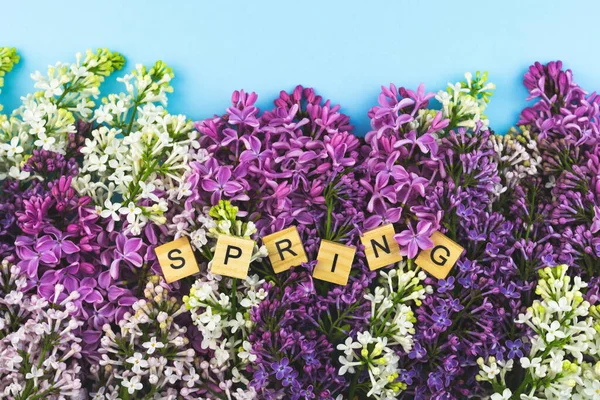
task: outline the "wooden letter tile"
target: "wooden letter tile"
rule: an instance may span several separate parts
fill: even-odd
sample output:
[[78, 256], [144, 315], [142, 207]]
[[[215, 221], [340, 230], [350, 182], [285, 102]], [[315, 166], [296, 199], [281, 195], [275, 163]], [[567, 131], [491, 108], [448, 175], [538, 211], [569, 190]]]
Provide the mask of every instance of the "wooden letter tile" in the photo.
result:
[[155, 248], [155, 252], [159, 262], [167, 283], [171, 283], [191, 275], [199, 272], [199, 268], [188, 238], [185, 236], [178, 239]]
[[434, 232], [431, 237], [434, 245], [432, 249], [421, 251], [415, 261], [417, 265], [438, 279], [444, 279], [449, 273], [451, 269], [455, 264], [462, 253], [464, 249], [458, 244], [439, 232]]
[[275, 273], [279, 273], [287, 270], [294, 266], [298, 266], [308, 261], [305, 251], [296, 227], [293, 226], [288, 228], [264, 237], [262, 240], [268, 251], [269, 258]]
[[212, 274], [217, 274], [234, 278], [245, 279], [247, 276], [254, 247], [254, 241], [225, 235], [219, 235], [213, 260], [211, 270]]
[[364, 233], [361, 238], [361, 242], [365, 247], [365, 253], [370, 270], [376, 270], [382, 267], [393, 264], [402, 260], [400, 253], [399, 245], [394, 238], [395, 232], [394, 228], [392, 224], [389, 224], [373, 229]]
[[340, 285], [346, 285], [347, 283], [356, 250], [356, 248], [325, 240], [321, 240], [321, 242], [317, 258], [317, 264], [313, 272], [314, 278], [330, 282]]

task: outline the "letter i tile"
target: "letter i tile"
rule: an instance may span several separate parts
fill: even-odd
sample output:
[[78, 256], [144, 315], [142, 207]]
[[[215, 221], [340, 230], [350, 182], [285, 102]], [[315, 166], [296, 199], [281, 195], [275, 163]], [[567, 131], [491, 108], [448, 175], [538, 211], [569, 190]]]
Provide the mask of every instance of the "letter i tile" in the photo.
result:
[[355, 248], [341, 244], [325, 240], [321, 240], [321, 242], [317, 258], [317, 264], [313, 272], [313, 277], [318, 279], [345, 286], [347, 283], [356, 250]]

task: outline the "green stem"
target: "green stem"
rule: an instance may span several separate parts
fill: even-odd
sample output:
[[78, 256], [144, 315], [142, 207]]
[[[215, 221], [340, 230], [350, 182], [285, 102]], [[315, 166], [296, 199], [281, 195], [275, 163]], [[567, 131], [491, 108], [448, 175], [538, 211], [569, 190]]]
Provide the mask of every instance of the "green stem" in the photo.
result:
[[237, 283], [238, 279], [234, 278], [231, 279], [233, 279], [232, 286], [232, 315], [236, 316], [237, 306]]
[[145, 182], [148, 178], [154, 171], [154, 169], [158, 162], [158, 159], [154, 159], [145, 171], [141, 178], [137, 180], [132, 189], [127, 199], [123, 203], [126, 205], [135, 200], [135, 197], [139, 194], [140, 188], [139, 182]]
[[132, 113], [127, 129], [125, 134], [124, 132], [124, 136], [128, 136], [131, 132], [137, 111], [137, 107], [139, 106], [138, 100], [137, 98], [134, 104]]
[[360, 371], [358, 368], [352, 379], [349, 390], [348, 399], [349, 400], [354, 400], [355, 395], [356, 387], [358, 383], [358, 379]]
[[70, 91], [68, 87], [65, 87], [65, 88], [62, 95], [57, 99], [56, 103], [57, 109], [60, 105], [60, 102], [63, 100], [66, 95]]

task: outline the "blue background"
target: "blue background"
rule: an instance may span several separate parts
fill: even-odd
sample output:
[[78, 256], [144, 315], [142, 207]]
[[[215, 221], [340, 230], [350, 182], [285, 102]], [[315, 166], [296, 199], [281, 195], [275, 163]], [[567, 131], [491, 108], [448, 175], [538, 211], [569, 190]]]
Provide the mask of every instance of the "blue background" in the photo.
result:
[[[170, 98], [170, 111], [198, 119], [222, 113], [229, 104], [232, 90], [242, 88], [259, 93], [259, 107], [267, 108], [281, 89], [290, 90], [298, 83], [315, 87], [319, 93], [337, 103], [351, 116], [359, 134], [363, 135], [369, 128], [367, 112], [377, 101], [380, 86], [393, 82], [400, 86], [415, 87], [422, 81], [430, 92], [462, 78], [464, 71], [488, 70], [497, 90], [488, 111], [492, 127], [502, 133], [517, 121], [520, 109], [526, 104], [522, 76], [531, 62], [561, 59], [574, 71], [576, 81], [590, 91], [600, 87], [597, 17], [600, 10], [600, 1], [509, 0], [495, 1], [322, 0], [188, 1], [145, 1], [119, 0], [86, 2], [74, 1], [11, 1], [1, 5], [0, 45], [16, 46], [23, 60], [8, 77], [0, 99], [7, 112], [19, 104], [19, 97], [34, 90], [29, 74], [57, 61], [73, 61], [75, 53], [89, 48], [106, 47], [125, 53], [128, 71], [137, 63], [151, 64], [158, 58], [172, 66], [176, 75], [173, 85], [176, 91]], [[103, 88], [121, 91], [114, 79]]]

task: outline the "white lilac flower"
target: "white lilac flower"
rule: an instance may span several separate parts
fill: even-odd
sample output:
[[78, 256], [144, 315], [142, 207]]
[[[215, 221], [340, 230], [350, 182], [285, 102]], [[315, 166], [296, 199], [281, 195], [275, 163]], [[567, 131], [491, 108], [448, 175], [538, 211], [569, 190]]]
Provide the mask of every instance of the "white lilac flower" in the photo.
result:
[[338, 361], [340, 362], [341, 366], [338, 372], [341, 375], [345, 375], [347, 371], [348, 372], [352, 374], [356, 372], [354, 367], [362, 365], [364, 363], [361, 361], [353, 361], [354, 359], [354, 354], [350, 354], [346, 356], [340, 356]]
[[470, 72], [465, 74], [466, 81], [449, 84], [447, 90], [438, 92], [435, 98], [441, 103], [442, 107], [443, 117], [450, 120], [450, 129], [463, 126], [470, 128], [474, 128], [476, 124], [482, 124], [484, 129], [488, 129], [489, 121], [483, 114], [491, 96], [491, 91], [495, 90], [495, 84], [487, 82], [487, 72], [482, 73], [477, 72], [474, 78]]
[[[147, 354], [152, 354], [158, 349], [164, 348], [165, 344], [161, 342], [157, 342], [156, 337], [152, 337], [149, 342], [146, 342], [142, 344], [143, 347], [147, 349]], [[161, 318], [157, 318], [157, 322], [161, 323], [165, 321], [161, 321]]]
[[250, 342], [246, 341], [244, 341], [242, 345], [243, 350], [238, 353], [239, 358], [242, 360], [248, 360], [249, 362], [253, 362], [257, 359], [256, 355], [252, 353], [252, 346]]
[[537, 142], [531, 136], [529, 129], [526, 127], [520, 127], [519, 130], [512, 128], [504, 135], [490, 135], [489, 139], [495, 152], [494, 157], [498, 167], [499, 174], [502, 180], [496, 189], [496, 196], [500, 196], [500, 194], [519, 185], [522, 180], [528, 177], [534, 176], [538, 174], [541, 167], [542, 158], [537, 146]]
[[187, 386], [191, 388], [195, 386], [196, 382], [200, 379], [200, 377], [196, 372], [194, 368], [193, 367], [189, 369], [189, 374], [183, 376], [183, 381], [185, 381]]
[[[491, 399], [504, 399], [508, 393], [512, 398], [529, 399], [560, 399], [571, 398], [580, 400], [600, 397], [600, 392], [595, 392], [594, 384], [600, 376], [600, 309], [584, 299], [583, 292], [588, 285], [578, 277], [572, 278], [567, 274], [568, 268], [565, 264], [552, 268], [546, 268], [539, 271], [540, 278], [536, 290], [538, 297], [525, 313], [520, 314], [515, 322], [527, 325], [534, 334], [529, 338], [530, 348], [529, 353], [520, 358], [518, 365], [524, 372], [523, 383], [517, 388], [507, 388], [506, 375], [514, 369], [515, 362], [503, 363], [492, 357], [478, 359], [480, 370], [477, 380], [490, 382], [496, 392]], [[595, 364], [591, 364], [588, 360], [594, 360]]]
[[130, 394], [134, 394], [135, 392], [143, 389], [143, 385], [140, 381], [140, 380], [139, 376], [135, 375], [129, 379], [124, 377], [121, 383], [122, 386], [127, 389], [127, 393]]
[[132, 371], [137, 374], [141, 374], [143, 373], [143, 369], [148, 368], [148, 361], [143, 357], [141, 353], [137, 352], [135, 352], [133, 356], [130, 357], [125, 360], [128, 363], [132, 365]]
[[[116, 70], [121, 69], [124, 63], [123, 56], [105, 49], [100, 49], [95, 52], [89, 51], [84, 55], [77, 54], [75, 64], [57, 63], [49, 67], [47, 75], [37, 72], [31, 75], [35, 88], [40, 90], [23, 98], [23, 103], [8, 119], [4, 116], [0, 116], [0, 180], [9, 176], [22, 180], [29, 178], [29, 173], [21, 170], [22, 164], [35, 148], [66, 154], [68, 145], [69, 135], [76, 132], [75, 122], [78, 120], [89, 121], [91, 110], [95, 104], [93, 100], [99, 95], [98, 88], [105, 78]], [[12, 65], [0, 65], [0, 71], [5, 70]], [[4, 54], [6, 49], [0, 47], [0, 53]], [[14, 57], [7, 58], [14, 63]]]
[[337, 349], [345, 354], [339, 357], [340, 366], [339, 375], [352, 374], [359, 374], [364, 370], [368, 371], [369, 378], [366, 396], [378, 399], [393, 399], [398, 397], [399, 393], [407, 387], [406, 383], [402, 382], [398, 379], [401, 372], [398, 353], [408, 353], [412, 348], [415, 330], [413, 324], [417, 321], [409, 304], [419, 305], [427, 292], [431, 293], [431, 288], [423, 286], [422, 282], [426, 277], [425, 272], [408, 267], [405, 261], [399, 263], [395, 269], [380, 272], [379, 285], [371, 292], [364, 296], [371, 304], [371, 317], [368, 331], [358, 332], [355, 339], [348, 337], [344, 343], [338, 344]]
[[120, 211], [121, 207], [121, 203], [113, 203], [108, 199], [107, 199], [104, 204], [104, 209], [100, 208], [100, 216], [104, 218], [106, 218], [110, 217], [115, 221], [119, 221], [120, 217], [118, 213]]
[[[184, 296], [184, 301], [191, 314], [192, 320], [203, 335], [202, 347], [214, 350], [220, 347], [223, 340], [227, 341], [229, 337], [245, 337], [251, 325], [249, 318], [248, 311], [259, 303], [248, 299], [263, 299], [267, 296], [263, 288], [253, 284], [254, 289], [249, 285], [236, 291], [236, 301], [232, 301], [231, 296], [219, 291], [223, 281], [218, 281], [210, 273], [205, 276], [197, 280], [190, 290], [189, 296]], [[233, 343], [233, 347], [241, 346], [246, 351], [241, 338]], [[264, 281], [258, 281], [258, 276], [250, 276], [246, 279], [253, 280], [264, 283]], [[231, 285], [232, 280], [227, 278], [225, 283]], [[245, 359], [250, 357], [245, 355]]]
[[[234, 398], [245, 398], [247, 387], [237, 387], [237, 384], [247, 381], [246, 377], [241, 376], [239, 372], [245, 370], [247, 365], [255, 361], [257, 357], [253, 352], [251, 344], [247, 339], [253, 325], [249, 314], [268, 294], [265, 288], [265, 282], [256, 275], [251, 274], [244, 280], [233, 279], [212, 274], [207, 263], [201, 265], [199, 277], [190, 289], [189, 295], [184, 297], [184, 301], [193, 322], [201, 334], [202, 340], [199, 346], [209, 350], [205, 361], [210, 368], [202, 378], [216, 384], [227, 393], [231, 393]], [[192, 232], [192, 244], [210, 260], [219, 235], [230, 235], [248, 238], [255, 230], [255, 226], [237, 221], [237, 208], [231, 206], [229, 202], [222, 201], [195, 222], [196, 227]], [[260, 257], [260, 248], [254, 247], [255, 256]], [[238, 377], [231, 377], [231, 371], [238, 371]], [[202, 244], [193, 238], [202, 235]], [[179, 218], [186, 221], [186, 217], [183, 213]], [[239, 388], [243, 392], [235, 392]]]
[[512, 395], [512, 393], [510, 389], [506, 389], [501, 393], [496, 393], [492, 394], [491, 399], [492, 400], [510, 400]]
[[[191, 155], [189, 149], [193, 147], [197, 134], [191, 122], [184, 115], [170, 115], [165, 108], [167, 100], [166, 94], [172, 91], [170, 83], [174, 73], [160, 60], [150, 69], [138, 64], [134, 72], [118, 80], [125, 84], [126, 93], [111, 94], [101, 100], [103, 104], [94, 110], [92, 120], [97, 124], [81, 151], [84, 155], [81, 173], [73, 182], [73, 186], [81, 195], [89, 195], [98, 206], [103, 207], [100, 215], [115, 218], [115, 209], [107, 208], [106, 204], [121, 204], [120, 213], [127, 221], [125, 230], [135, 235], [139, 234], [144, 226], [150, 221], [160, 225], [166, 222], [164, 214], [167, 210], [166, 198], [181, 199], [180, 193]], [[198, 244], [203, 238], [197, 237]]]
[[187, 386], [191, 382], [196, 382], [198, 378], [194, 356], [195, 353], [186, 336], [187, 328], [175, 323], [175, 319], [185, 311], [185, 306], [169, 295], [169, 291], [153, 276], [144, 291], [145, 298], [137, 301], [132, 307], [133, 313], [126, 313], [119, 323], [119, 330], [115, 332], [110, 325], [105, 325], [100, 350], [101, 358], [96, 376], [95, 389], [92, 395], [100, 393], [107, 398], [125, 398], [125, 394], [135, 394], [136, 398], [143, 398], [150, 393], [166, 397], [185, 388], [185, 399], [196, 399], [199, 388]]

